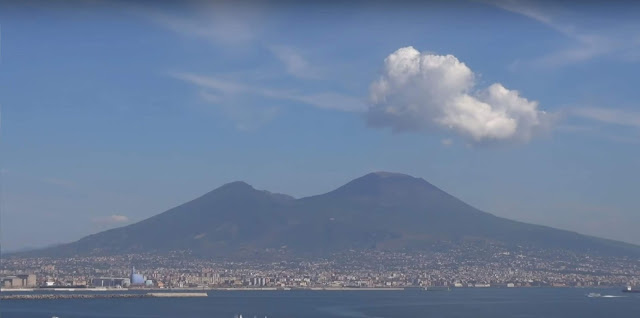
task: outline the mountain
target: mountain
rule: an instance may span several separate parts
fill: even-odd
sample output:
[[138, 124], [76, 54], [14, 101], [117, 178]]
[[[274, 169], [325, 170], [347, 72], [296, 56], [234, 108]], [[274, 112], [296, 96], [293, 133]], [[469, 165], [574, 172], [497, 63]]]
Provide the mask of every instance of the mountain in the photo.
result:
[[640, 246], [583, 235], [577, 233], [509, 220], [479, 210], [450, 195], [423, 179], [397, 173], [375, 172], [356, 179], [333, 191], [320, 195], [298, 199], [286, 195], [257, 190], [243, 182], [233, 182], [220, 187], [194, 200], [137, 223], [88, 236], [75, 242], [27, 253], [34, 255], [64, 256], [79, 255], [97, 255], [188, 250], [205, 255], [248, 255], [268, 249], [284, 250], [299, 254], [324, 254], [350, 249], [415, 250], [428, 249], [434, 242], [454, 242], [473, 241], [490, 242], [507, 246], [527, 246], [537, 248], [614, 255], [640, 256]]

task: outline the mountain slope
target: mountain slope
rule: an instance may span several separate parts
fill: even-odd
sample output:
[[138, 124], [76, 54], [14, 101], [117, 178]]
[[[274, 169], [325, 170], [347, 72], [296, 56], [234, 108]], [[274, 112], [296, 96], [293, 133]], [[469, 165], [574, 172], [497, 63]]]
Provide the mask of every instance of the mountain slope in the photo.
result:
[[138, 223], [88, 236], [76, 242], [33, 252], [38, 255], [91, 255], [167, 251], [188, 249], [202, 254], [217, 255], [237, 255], [272, 249], [283, 249], [297, 254], [329, 253], [347, 249], [425, 249], [435, 242], [485, 241], [508, 246], [527, 246], [544, 249], [560, 249], [578, 252], [618, 255], [640, 256], [640, 246], [597, 238], [566, 231], [504, 219], [479, 210], [450, 195], [422, 179], [395, 173], [379, 172], [369, 174], [354, 180], [335, 190], [325, 194], [299, 199], [257, 190], [242, 181], [225, 185], [196, 199]]
[[282, 214], [293, 198], [283, 195], [256, 190], [244, 182], [234, 182], [225, 185], [196, 199], [137, 223], [88, 236], [76, 242], [44, 250], [49, 255], [73, 255], [133, 253], [190, 249], [203, 251], [210, 250], [228, 254], [245, 245], [252, 247], [271, 231], [277, 231], [286, 224], [286, 216]]

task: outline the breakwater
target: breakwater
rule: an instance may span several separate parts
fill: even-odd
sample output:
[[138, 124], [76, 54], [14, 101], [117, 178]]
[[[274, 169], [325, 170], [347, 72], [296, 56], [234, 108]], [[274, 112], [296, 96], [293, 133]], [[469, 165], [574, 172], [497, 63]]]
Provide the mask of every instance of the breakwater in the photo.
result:
[[99, 298], [104, 299], [127, 298], [173, 298], [196, 297], [207, 297], [208, 293], [156, 293], [130, 294], [121, 293], [117, 294], [23, 294], [1, 295], [0, 300], [46, 300], [69, 299], [97, 299]]

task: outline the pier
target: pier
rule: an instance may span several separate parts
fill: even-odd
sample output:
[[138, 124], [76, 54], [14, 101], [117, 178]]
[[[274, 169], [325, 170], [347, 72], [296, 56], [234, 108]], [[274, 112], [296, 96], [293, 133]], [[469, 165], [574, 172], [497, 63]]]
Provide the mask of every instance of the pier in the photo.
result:
[[46, 300], [69, 299], [97, 299], [101, 298], [104, 299], [127, 298], [173, 298], [196, 297], [208, 297], [208, 293], [156, 293], [132, 294], [118, 293], [120, 294], [25, 294], [3, 295], [0, 296], [0, 300]]

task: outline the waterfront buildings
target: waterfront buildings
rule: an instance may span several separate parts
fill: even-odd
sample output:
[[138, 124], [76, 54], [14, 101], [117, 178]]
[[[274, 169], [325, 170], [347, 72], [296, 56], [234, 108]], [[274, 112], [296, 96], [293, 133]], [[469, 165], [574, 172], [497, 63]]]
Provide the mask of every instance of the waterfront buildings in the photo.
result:
[[36, 275], [32, 274], [19, 274], [17, 275], [8, 276], [0, 278], [1, 283], [0, 286], [3, 288], [29, 288], [36, 287], [37, 283]]
[[[130, 277], [132, 273], [130, 264], [135, 263], [143, 280], [141, 287], [170, 288], [326, 288], [416, 287], [439, 286], [473, 288], [488, 287], [572, 286], [579, 287], [640, 285], [640, 258], [585, 255], [563, 251], [536, 250], [524, 247], [514, 250], [505, 250], [503, 246], [489, 245], [462, 245], [455, 248], [442, 249], [438, 252], [391, 252], [374, 250], [362, 251], [350, 251], [331, 255], [301, 258], [277, 254], [249, 259], [238, 259], [200, 258], [183, 251], [160, 255], [146, 254], [65, 258], [2, 258], [2, 274], [17, 277], [16, 273], [37, 273], [39, 287], [49, 281], [54, 286], [67, 286], [84, 282], [90, 286], [104, 287], [127, 286], [123, 277]], [[4, 280], [2, 288], [14, 288], [14, 280]], [[15, 286], [25, 283], [16, 279]]]

